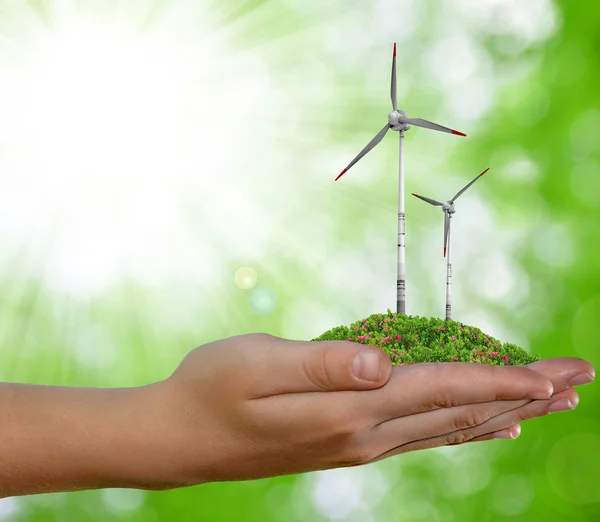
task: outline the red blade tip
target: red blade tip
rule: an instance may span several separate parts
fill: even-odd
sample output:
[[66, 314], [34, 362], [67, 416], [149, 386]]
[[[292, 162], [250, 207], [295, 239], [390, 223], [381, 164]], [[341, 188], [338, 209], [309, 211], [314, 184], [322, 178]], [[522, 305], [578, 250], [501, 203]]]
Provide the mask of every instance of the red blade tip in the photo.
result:
[[347, 172], [348, 169], [347, 168], [343, 170], [335, 179], [336, 182], [345, 172]]
[[488, 168], [483, 171], [481, 175], [481, 176], [485, 174], [486, 172], [490, 170], [489, 166]]
[[418, 194], [412, 193], [413, 196], [418, 197]]
[[466, 137], [466, 134], [463, 133], [455, 130], [452, 130], [452, 134], [461, 136]]
[[446, 247], [444, 247], [444, 257], [446, 257]]
[[393, 55], [395, 58], [396, 54], [396, 44], [394, 41]]

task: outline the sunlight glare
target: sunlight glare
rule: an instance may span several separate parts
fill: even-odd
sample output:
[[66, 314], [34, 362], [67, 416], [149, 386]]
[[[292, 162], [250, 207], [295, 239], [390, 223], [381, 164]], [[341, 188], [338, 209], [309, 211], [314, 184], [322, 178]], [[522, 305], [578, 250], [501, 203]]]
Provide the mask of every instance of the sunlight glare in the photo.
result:
[[[244, 138], [231, 155], [231, 141], [263, 107], [268, 97], [268, 77], [258, 58], [228, 55], [226, 44], [198, 26], [196, 40], [179, 40], [177, 28], [186, 22], [170, 19], [170, 25], [147, 31], [78, 16], [73, 5], [70, 18], [63, 13], [61, 23], [22, 37], [20, 62], [0, 61], [0, 118], [0, 169], [6, 185], [0, 197], [0, 239], [7, 250], [22, 248], [26, 238], [26, 251], [43, 252], [46, 258], [46, 283], [55, 290], [84, 295], [103, 291], [128, 276], [152, 285], [175, 278], [193, 280], [194, 284], [215, 286], [223, 275], [213, 238], [221, 236], [220, 228], [229, 228], [239, 205], [246, 204], [246, 226], [255, 231], [261, 228], [243, 191], [236, 195], [228, 188], [241, 185], [229, 179], [256, 146], [251, 135]], [[242, 117], [230, 117], [234, 100], [252, 104]], [[240, 85], [238, 74], [244, 74], [244, 85]], [[214, 208], [226, 219], [214, 217]]]

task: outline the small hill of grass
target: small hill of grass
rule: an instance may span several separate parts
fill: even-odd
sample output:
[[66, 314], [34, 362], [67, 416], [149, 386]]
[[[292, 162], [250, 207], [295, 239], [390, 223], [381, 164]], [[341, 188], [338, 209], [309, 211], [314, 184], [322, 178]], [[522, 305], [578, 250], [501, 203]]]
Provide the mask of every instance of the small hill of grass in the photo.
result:
[[377, 347], [383, 350], [390, 356], [393, 366], [430, 362], [465, 362], [498, 365], [524, 365], [540, 360], [540, 356], [531, 356], [523, 349], [511, 343], [504, 343], [484, 333], [478, 328], [454, 321], [392, 313], [388, 308], [387, 314], [374, 314], [349, 326], [339, 326], [324, 333], [312, 341], [343, 340]]

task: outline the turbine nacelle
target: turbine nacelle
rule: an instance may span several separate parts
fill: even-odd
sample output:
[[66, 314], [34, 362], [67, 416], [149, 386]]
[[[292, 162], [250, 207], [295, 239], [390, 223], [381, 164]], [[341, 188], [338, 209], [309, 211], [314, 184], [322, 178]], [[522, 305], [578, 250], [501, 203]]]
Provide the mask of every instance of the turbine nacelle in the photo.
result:
[[444, 212], [449, 212], [447, 213], [452, 214], [456, 212], [454, 204], [452, 201], [446, 201], [442, 203], [442, 208]]
[[403, 121], [406, 117], [406, 113], [400, 110], [396, 110], [388, 113], [388, 121], [391, 129], [397, 131], [406, 131], [410, 129], [410, 125], [409, 125]]

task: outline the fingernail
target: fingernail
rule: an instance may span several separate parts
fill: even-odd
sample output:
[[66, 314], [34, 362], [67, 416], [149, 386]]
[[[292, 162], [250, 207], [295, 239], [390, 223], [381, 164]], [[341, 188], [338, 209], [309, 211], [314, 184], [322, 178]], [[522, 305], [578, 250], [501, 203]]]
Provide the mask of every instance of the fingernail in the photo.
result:
[[538, 390], [528, 393], [528, 397], [532, 399], [542, 400], [546, 400], [550, 398], [554, 392], [554, 388], [549, 388], [551, 389], [542, 390]]
[[575, 386], [588, 384], [594, 381], [594, 376], [584, 372], [584, 373], [579, 374], [569, 381], [569, 386]]
[[520, 425], [518, 428], [514, 430], [508, 429], [499, 431], [494, 433], [493, 436], [496, 439], [514, 439], [518, 438], [521, 432]]
[[371, 382], [375, 382], [379, 381], [381, 374], [381, 360], [379, 354], [373, 350], [363, 350], [355, 356], [352, 366], [352, 372], [358, 379]]
[[575, 406], [570, 400], [566, 399], [562, 399], [560, 400], [555, 402], [551, 405], [549, 409], [549, 413], [551, 413], [571, 410], [575, 408]]

